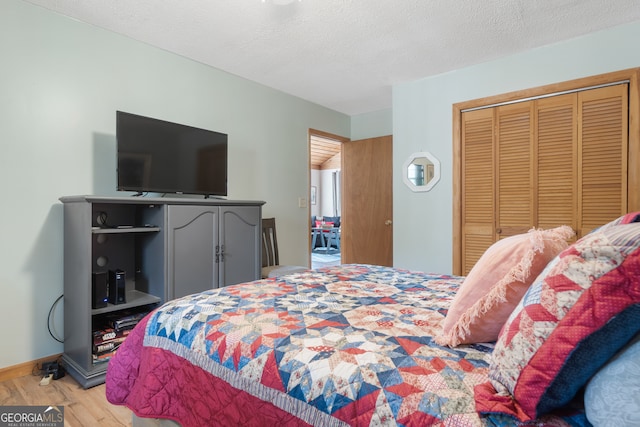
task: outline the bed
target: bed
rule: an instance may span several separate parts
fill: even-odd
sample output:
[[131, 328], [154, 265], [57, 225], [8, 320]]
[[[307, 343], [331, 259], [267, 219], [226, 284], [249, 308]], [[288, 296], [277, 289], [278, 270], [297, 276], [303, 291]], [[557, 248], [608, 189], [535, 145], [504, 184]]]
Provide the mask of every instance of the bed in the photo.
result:
[[[565, 316], [544, 319], [543, 333], [522, 319], [540, 295], [567, 290], [552, 288], [558, 272], [566, 271], [603, 239], [601, 233], [572, 245], [552, 243], [567, 240], [565, 234], [543, 235], [533, 230], [512, 245], [538, 246], [517, 259], [517, 268], [504, 268], [503, 276], [526, 284], [517, 296], [511, 295], [514, 283], [500, 283], [508, 292], [496, 298], [495, 279], [481, 297], [473, 294], [482, 285], [466, 286], [474, 271], [467, 278], [369, 265], [352, 264], [319, 269], [216, 289], [170, 301], [146, 316], [130, 334], [109, 363], [106, 381], [107, 400], [132, 409], [138, 423], [144, 419], [171, 420], [182, 426], [357, 426], [506, 426], [517, 425], [590, 426], [583, 398], [585, 385], [601, 367], [632, 342], [640, 327], [640, 255], [640, 223], [635, 223], [636, 238], [623, 239], [623, 258], [614, 267], [598, 268], [582, 291], [570, 290], [574, 302], [559, 297], [566, 315], [574, 304], [584, 314], [580, 301], [599, 286], [598, 279], [620, 273], [620, 265], [630, 268], [631, 283], [625, 285], [627, 300], [592, 327], [588, 326], [574, 344], [556, 340]], [[464, 305], [462, 294], [471, 298], [468, 309], [478, 310], [477, 303], [489, 294], [490, 298], [471, 321], [464, 314], [457, 317], [466, 320], [453, 343], [441, 328], [453, 306]], [[476, 342], [473, 336], [479, 319], [483, 311], [506, 315], [494, 341]], [[559, 364], [552, 363], [555, 349], [571, 346], [593, 355], [594, 344], [607, 350], [578, 374], [570, 351], [559, 350]], [[620, 331], [614, 343], [589, 342], [594, 332], [611, 323]], [[536, 345], [547, 360], [545, 365], [530, 354]], [[610, 230], [638, 220], [639, 216], [619, 220]], [[488, 262], [497, 263], [499, 252], [486, 252]], [[562, 397], [546, 395], [548, 390], [560, 388]], [[512, 255], [518, 251], [502, 244], [499, 249]], [[550, 382], [541, 393], [536, 392], [542, 382]], [[520, 378], [509, 363], [519, 366]], [[601, 263], [612, 264], [608, 254]], [[527, 401], [532, 393], [536, 402]]]

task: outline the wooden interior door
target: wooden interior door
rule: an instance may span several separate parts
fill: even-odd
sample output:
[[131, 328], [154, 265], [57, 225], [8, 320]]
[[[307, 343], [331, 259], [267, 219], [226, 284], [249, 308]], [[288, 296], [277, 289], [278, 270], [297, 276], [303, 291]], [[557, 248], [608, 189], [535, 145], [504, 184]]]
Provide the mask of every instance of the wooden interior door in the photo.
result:
[[359, 263], [389, 266], [393, 266], [393, 231], [392, 174], [392, 135], [343, 143], [342, 150], [343, 198], [341, 227], [342, 231], [341, 241], [342, 263]]

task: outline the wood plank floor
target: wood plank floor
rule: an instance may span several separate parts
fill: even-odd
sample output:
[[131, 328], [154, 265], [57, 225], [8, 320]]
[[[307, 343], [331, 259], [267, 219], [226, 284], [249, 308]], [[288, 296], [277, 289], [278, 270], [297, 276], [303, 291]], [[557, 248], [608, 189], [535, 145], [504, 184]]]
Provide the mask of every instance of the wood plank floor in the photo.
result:
[[0, 382], [0, 406], [25, 405], [39, 405], [64, 406], [65, 426], [72, 427], [98, 426], [103, 427], [128, 427], [132, 425], [132, 413], [127, 407], [111, 405], [106, 399], [104, 384], [90, 388], [85, 390], [68, 375], [45, 386], [39, 385], [41, 377], [29, 375]]

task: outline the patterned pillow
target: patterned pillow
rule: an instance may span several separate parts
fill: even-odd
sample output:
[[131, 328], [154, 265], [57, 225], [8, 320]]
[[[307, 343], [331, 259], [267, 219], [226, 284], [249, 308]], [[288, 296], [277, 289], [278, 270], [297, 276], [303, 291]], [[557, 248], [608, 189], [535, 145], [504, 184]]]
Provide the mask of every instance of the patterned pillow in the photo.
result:
[[584, 401], [587, 419], [595, 426], [603, 427], [640, 426], [640, 333], [632, 342], [606, 364], [589, 382], [586, 387]]
[[436, 337], [436, 343], [453, 347], [462, 344], [496, 341], [501, 328], [526, 291], [551, 260], [568, 247], [567, 240], [575, 234], [567, 225], [548, 230], [532, 229], [527, 233], [511, 236], [498, 241], [488, 248], [466, 277], [454, 298], [442, 323], [442, 333]]
[[504, 413], [524, 421], [533, 420], [553, 410], [567, 405], [594, 374], [640, 330], [640, 222], [632, 222], [640, 218], [640, 212], [625, 216], [592, 232], [565, 250], [549, 264], [524, 296], [502, 329], [495, 347], [489, 373], [490, 381], [476, 387], [476, 409], [481, 413]]

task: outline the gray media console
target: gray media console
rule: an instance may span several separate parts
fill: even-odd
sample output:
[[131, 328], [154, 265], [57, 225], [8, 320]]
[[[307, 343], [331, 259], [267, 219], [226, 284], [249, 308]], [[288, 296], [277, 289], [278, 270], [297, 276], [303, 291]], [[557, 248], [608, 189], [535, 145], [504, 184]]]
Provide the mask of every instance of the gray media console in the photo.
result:
[[[208, 199], [129, 197], [71, 196], [59, 198], [64, 208], [64, 362], [69, 374], [85, 388], [104, 383], [109, 356], [126, 334], [126, 325], [116, 329], [115, 325], [125, 325], [128, 317], [136, 318], [169, 300], [194, 293], [229, 285], [259, 279], [261, 275], [261, 221], [262, 201], [239, 201]], [[103, 295], [106, 280], [107, 289]]]

